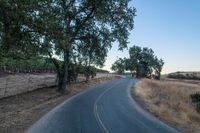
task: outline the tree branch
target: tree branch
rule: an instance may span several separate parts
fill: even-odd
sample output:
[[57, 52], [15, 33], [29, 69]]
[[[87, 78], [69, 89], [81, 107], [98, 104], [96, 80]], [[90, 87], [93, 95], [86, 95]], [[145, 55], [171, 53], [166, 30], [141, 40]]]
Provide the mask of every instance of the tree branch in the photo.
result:
[[92, 18], [92, 16], [95, 10], [95, 6], [94, 8], [93, 6], [89, 14], [87, 14], [87, 15], [83, 21], [78, 25], [77, 24], [76, 30], [73, 35], [73, 38], [69, 41], [72, 42], [73, 42], [76, 36], [81, 29], [87, 21], [91, 18]]

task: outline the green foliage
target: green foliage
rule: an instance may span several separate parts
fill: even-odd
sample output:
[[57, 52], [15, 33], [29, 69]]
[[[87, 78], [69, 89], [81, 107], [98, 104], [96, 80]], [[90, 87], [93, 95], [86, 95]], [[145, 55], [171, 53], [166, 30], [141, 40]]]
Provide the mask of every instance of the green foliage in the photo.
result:
[[90, 77], [93, 78], [96, 76], [97, 70], [95, 67], [87, 66], [87, 67], [80, 65], [74, 64], [70, 64], [68, 78], [68, 82], [69, 82], [73, 81], [72, 82], [77, 80], [78, 76], [78, 74], [84, 74], [84, 75], [86, 78], [86, 80], [89, 80]]
[[195, 104], [197, 112], [200, 112], [200, 93], [196, 93], [189, 96], [191, 97], [193, 103]]
[[196, 93], [191, 95], [192, 102], [197, 103], [195, 102], [200, 102], [200, 93]]
[[86, 67], [84, 67], [83, 72], [86, 78], [86, 81], [88, 81], [90, 77], [93, 78], [96, 76], [96, 69], [94, 67], [88, 66]]
[[151, 48], [147, 48], [147, 47], [142, 48], [138, 46], [134, 46], [129, 49], [130, 58], [130, 63], [129, 70], [137, 72], [136, 73], [138, 78], [139, 77], [151, 77], [153, 73], [154, 74], [156, 79], [160, 79], [160, 78], [162, 67], [164, 64], [163, 60], [162, 59], [158, 59], [154, 54], [154, 52]]
[[0, 66], [15, 67], [17, 68], [28, 69], [26, 68], [31, 69], [44, 69], [55, 70], [55, 67], [49, 59], [45, 57], [41, 57], [37, 56], [38, 57], [32, 57], [28, 59], [15, 59], [11, 57], [10, 58], [6, 57], [2, 57], [1, 59]]
[[[15, 1], [11, 0], [0, 0], [0, 57], [13, 57], [17, 59], [22, 59], [31, 58], [37, 56], [49, 56], [57, 71], [59, 79], [59, 89], [64, 90], [66, 87], [68, 79], [75, 72], [73, 71], [77, 68], [70, 64], [79, 64], [86, 67], [88, 72], [93, 71], [91, 66], [95, 66], [102, 67], [105, 61], [108, 51], [111, 47], [113, 42], [119, 42], [119, 49], [127, 48], [127, 42], [129, 31], [133, 29], [133, 20], [136, 11], [134, 7], [129, 6], [130, 0], [117, 0], [113, 1], [105, 0], [34, 0], [30, 1], [18, 0]], [[60, 62], [51, 57], [55, 54], [64, 61]]]
[[99, 73], [109, 73], [109, 71], [97, 68], [96, 67], [96, 72]]
[[32, 26], [32, 24], [36, 24], [34, 22], [36, 15], [36, 11], [38, 7], [38, 1], [36, 0], [32, 1], [28, 1], [16, 0], [17, 1], [9, 0], [1, 0], [0, 3], [0, 56], [6, 57], [23, 58], [29, 57], [36, 56], [40, 50], [39, 43], [39, 34], [36, 32], [31, 32], [33, 31]]
[[125, 60], [127, 59], [118, 58], [120, 59], [116, 60], [114, 64], [112, 65], [111, 70], [116, 71], [121, 74], [122, 73], [125, 71], [126, 65], [124, 64], [126, 64]]
[[113, 64], [111, 69], [118, 72], [122, 73], [125, 71], [123, 70], [128, 70], [132, 73], [136, 73], [136, 76], [139, 77], [150, 77], [154, 74], [156, 79], [160, 79], [160, 78], [162, 67], [164, 64], [163, 60], [162, 59], [158, 59], [154, 54], [153, 50], [149, 48], [143, 47], [145, 48], [142, 48], [138, 46], [134, 46], [130, 48], [129, 51], [130, 58], [127, 59], [127, 58], [122, 59], [120, 58]]
[[[27, 69], [36, 70], [52, 70], [56, 71], [56, 69], [54, 65], [50, 59], [46, 57], [36, 56], [38, 57], [34, 57], [27, 59], [14, 59], [10, 57], [10, 58], [3, 57], [0, 63], [0, 66], [4, 66], [14, 68], [22, 69], [27, 70]], [[108, 73], [108, 71], [100, 69], [94, 68], [96, 67], [88, 66], [86, 67], [80, 64], [75, 64], [71, 63], [69, 67], [68, 82], [73, 82], [77, 80], [78, 76], [78, 74], [83, 74], [86, 76], [84, 77], [89, 77], [94, 78], [98, 72], [103, 73]], [[57, 62], [62, 63], [62, 61], [57, 60]]]
[[196, 108], [197, 112], [200, 112], [200, 102], [196, 104]]

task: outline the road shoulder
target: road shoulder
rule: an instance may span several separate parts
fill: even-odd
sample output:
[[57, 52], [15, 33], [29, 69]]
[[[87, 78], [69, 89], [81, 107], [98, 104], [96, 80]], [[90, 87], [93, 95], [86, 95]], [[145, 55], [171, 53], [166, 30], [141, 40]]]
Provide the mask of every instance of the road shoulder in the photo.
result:
[[91, 87], [101, 83], [107, 82], [107, 81], [120, 78], [121, 77], [115, 76], [111, 77], [103, 77], [89, 81], [88, 83], [83, 82], [69, 85], [70, 92], [71, 93], [62, 95], [60, 94], [56, 91], [56, 87], [39, 89], [35, 91], [30, 92], [2, 99], [0, 99], [0, 111], [1, 109], [0, 118], [0, 132], [11, 132], [20, 133], [24, 131], [43, 116], [46, 114], [55, 107], [67, 99], [77, 94], [86, 90]]
[[192, 106], [190, 100], [190, 94], [196, 91], [200, 90], [200, 86], [192, 83], [187, 83], [179, 81], [159, 81], [147, 79], [142, 79], [136, 86], [132, 87], [131, 93], [133, 98], [142, 108], [162, 121], [173, 127], [178, 129], [183, 132], [198, 133], [200, 128], [199, 124], [200, 116], [195, 110]]

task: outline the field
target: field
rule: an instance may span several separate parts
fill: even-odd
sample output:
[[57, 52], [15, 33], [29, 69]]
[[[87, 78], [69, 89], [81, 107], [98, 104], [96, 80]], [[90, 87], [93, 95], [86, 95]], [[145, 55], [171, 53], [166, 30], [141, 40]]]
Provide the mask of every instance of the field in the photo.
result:
[[196, 71], [198, 72], [179, 72], [171, 73], [167, 75], [169, 77], [167, 78], [181, 79], [185, 79], [196, 80], [200, 80], [200, 72]]
[[196, 111], [194, 106], [191, 101], [190, 95], [200, 91], [200, 81], [198, 80], [181, 80], [164, 78], [160, 81], [153, 80], [149, 79], [142, 79], [132, 90], [132, 92], [133, 98], [137, 100], [141, 105], [144, 108], [163, 121], [167, 123], [173, 127], [175, 127], [182, 131], [186, 133], [199, 133], [200, 129], [200, 114]]

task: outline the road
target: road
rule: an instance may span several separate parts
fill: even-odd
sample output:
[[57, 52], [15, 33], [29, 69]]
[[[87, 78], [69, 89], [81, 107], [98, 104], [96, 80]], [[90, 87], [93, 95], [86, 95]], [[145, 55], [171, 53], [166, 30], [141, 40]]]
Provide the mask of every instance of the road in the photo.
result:
[[33, 125], [27, 132], [30, 133], [180, 133], [176, 130], [163, 123], [145, 111], [131, 98], [130, 93], [130, 89], [137, 81], [130, 78], [124, 78], [122, 79], [115, 80], [102, 84], [100, 84], [82, 93], [71, 98], [55, 108]]

